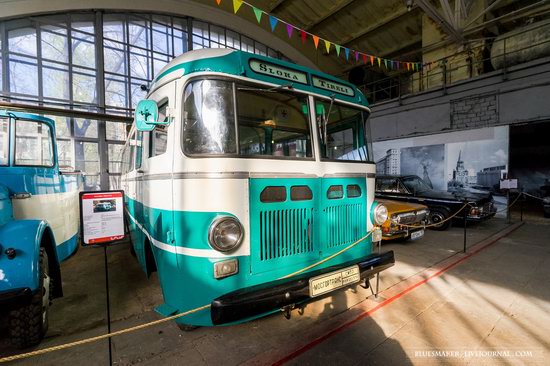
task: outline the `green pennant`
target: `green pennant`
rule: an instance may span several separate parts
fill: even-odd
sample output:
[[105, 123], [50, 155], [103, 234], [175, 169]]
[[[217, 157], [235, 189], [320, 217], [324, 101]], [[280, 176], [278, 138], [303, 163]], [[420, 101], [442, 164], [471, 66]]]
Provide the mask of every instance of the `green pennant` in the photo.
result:
[[337, 44], [334, 44], [336, 51], [338, 57], [340, 53], [340, 50], [341, 46]]
[[386, 70], [388, 68], [387, 59], [382, 60], [384, 61], [384, 66], [385, 64]]
[[253, 7], [253, 10], [256, 17], [258, 23], [262, 22], [261, 21], [261, 18], [263, 14], [263, 11], [255, 7]]

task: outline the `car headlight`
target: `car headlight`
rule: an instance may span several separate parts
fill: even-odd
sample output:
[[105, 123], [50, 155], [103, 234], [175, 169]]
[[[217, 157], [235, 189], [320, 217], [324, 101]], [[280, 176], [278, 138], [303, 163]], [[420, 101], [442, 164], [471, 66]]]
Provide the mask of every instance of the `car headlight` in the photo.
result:
[[240, 222], [234, 217], [225, 216], [215, 219], [210, 226], [208, 240], [210, 245], [216, 250], [223, 252], [229, 252], [237, 248], [242, 242], [244, 234], [244, 230]]
[[373, 213], [374, 223], [378, 225], [382, 225], [388, 218], [388, 211], [386, 206], [382, 204], [378, 204], [375, 208]]

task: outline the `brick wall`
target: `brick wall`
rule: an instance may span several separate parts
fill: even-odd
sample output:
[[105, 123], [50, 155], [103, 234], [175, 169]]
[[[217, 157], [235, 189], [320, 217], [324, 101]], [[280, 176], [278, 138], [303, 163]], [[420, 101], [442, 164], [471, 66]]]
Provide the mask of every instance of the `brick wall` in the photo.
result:
[[451, 129], [461, 129], [487, 127], [497, 124], [499, 120], [497, 102], [497, 95], [493, 93], [494, 94], [470, 96], [465, 98], [450, 100], [450, 113]]

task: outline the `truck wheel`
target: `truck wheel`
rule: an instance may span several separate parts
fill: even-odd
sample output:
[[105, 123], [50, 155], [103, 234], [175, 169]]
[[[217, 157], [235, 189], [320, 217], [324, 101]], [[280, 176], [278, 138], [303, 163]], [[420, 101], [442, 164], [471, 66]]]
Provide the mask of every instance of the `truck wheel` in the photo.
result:
[[[443, 209], [436, 208], [432, 208], [434, 209], [430, 209], [430, 221], [432, 225], [433, 223], [432, 229], [436, 230], [441, 231], [447, 230], [450, 226], [451, 224], [451, 220], [450, 220], [443, 222], [445, 220], [450, 216], [448, 211], [447, 211]], [[437, 224], [440, 223], [442, 224]]]
[[10, 342], [16, 347], [20, 348], [24, 348], [36, 345], [42, 340], [48, 328], [48, 315], [51, 297], [51, 277], [49, 276], [48, 257], [44, 248], [40, 248], [39, 269], [39, 286], [37, 291], [33, 296], [30, 304], [21, 308], [14, 310], [9, 313], [8, 330]]

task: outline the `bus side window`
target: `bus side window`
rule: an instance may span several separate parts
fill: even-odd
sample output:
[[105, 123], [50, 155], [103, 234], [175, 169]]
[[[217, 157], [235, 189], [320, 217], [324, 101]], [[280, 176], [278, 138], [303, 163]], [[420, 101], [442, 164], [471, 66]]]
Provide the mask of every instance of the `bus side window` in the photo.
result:
[[[150, 157], [154, 157], [165, 153], [167, 148], [167, 125], [157, 125], [149, 134], [149, 150], [147, 156]], [[159, 104], [158, 111], [159, 109], [159, 121], [166, 122], [168, 118], [167, 115], [168, 99], [163, 99]]]

